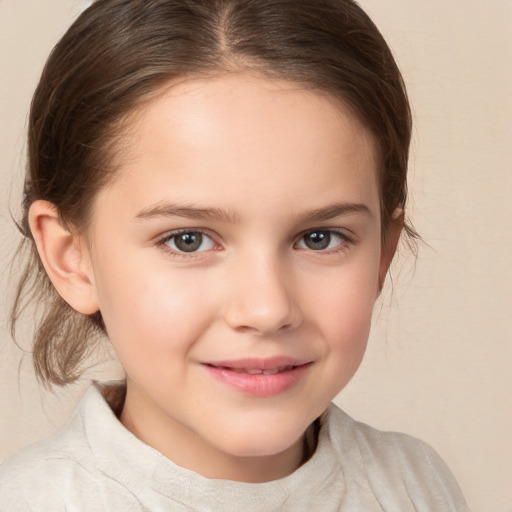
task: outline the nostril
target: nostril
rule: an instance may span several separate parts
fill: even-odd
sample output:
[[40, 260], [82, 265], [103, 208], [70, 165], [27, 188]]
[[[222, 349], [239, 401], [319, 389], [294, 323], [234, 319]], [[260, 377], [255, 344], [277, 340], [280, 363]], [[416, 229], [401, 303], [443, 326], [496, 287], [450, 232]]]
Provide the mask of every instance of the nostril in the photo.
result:
[[230, 325], [236, 332], [243, 333], [259, 335], [263, 335], [277, 332], [286, 331], [290, 330], [294, 328], [296, 324], [295, 322], [288, 322], [282, 325], [269, 323], [269, 324], [264, 325], [261, 323], [254, 322], [254, 326], [248, 325]]

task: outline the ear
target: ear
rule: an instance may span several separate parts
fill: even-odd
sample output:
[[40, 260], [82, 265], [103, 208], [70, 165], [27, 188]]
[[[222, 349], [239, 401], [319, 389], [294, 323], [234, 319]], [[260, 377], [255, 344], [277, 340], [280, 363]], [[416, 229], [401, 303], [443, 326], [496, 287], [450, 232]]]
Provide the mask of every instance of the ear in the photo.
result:
[[379, 291], [381, 291], [383, 287], [386, 275], [397, 248], [398, 243], [404, 226], [404, 211], [400, 208], [396, 208], [392, 216], [389, 225], [383, 237], [381, 252], [379, 271]]
[[49, 277], [61, 297], [74, 309], [80, 313], [88, 315], [95, 313], [99, 309], [97, 301], [91, 262], [89, 252], [81, 238], [72, 234], [62, 225], [57, 208], [50, 202], [37, 200], [30, 206], [28, 218], [30, 227], [40, 258]]

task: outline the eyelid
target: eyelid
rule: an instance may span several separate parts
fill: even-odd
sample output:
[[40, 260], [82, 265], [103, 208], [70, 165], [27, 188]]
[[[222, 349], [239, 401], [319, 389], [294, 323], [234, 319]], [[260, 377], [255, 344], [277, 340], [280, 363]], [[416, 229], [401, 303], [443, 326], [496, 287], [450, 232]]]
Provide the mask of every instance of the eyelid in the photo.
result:
[[197, 227], [188, 227], [184, 228], [179, 228], [170, 230], [156, 237], [158, 243], [167, 240], [184, 233], [200, 233], [208, 237], [217, 242], [220, 237], [214, 233], [209, 229]]
[[317, 227], [310, 228], [303, 231], [299, 236], [300, 237], [306, 234], [311, 233], [317, 231], [326, 231], [335, 233], [340, 235], [348, 240], [356, 240], [357, 238], [356, 234], [350, 229], [345, 227], [334, 227], [326, 226], [328, 227], [320, 226], [315, 226]]

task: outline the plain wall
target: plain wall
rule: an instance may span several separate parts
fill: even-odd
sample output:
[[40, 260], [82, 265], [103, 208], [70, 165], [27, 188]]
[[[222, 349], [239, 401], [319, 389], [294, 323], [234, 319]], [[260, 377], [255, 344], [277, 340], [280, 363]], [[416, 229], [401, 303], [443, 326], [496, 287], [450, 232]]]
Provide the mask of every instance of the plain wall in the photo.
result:
[[[512, 268], [511, 261], [512, 237], [512, 93], [512, 2], [508, 0], [361, 0], [361, 4], [374, 19], [397, 56], [410, 93], [415, 123], [410, 183], [412, 218], [425, 241], [416, 260], [403, 249], [394, 267], [394, 288], [388, 287], [376, 312], [368, 353], [358, 374], [336, 400], [351, 415], [380, 428], [405, 431], [425, 440], [435, 447], [454, 472], [472, 509], [483, 512], [512, 512], [512, 370]], [[0, 209], [1, 263], [0, 336], [0, 460], [19, 448], [60, 428], [66, 421], [91, 379], [121, 375], [114, 362], [92, 369], [80, 383], [52, 394], [36, 385], [29, 356], [14, 345], [7, 330], [7, 312], [12, 297], [8, 277], [8, 263], [18, 239], [9, 211], [19, 212], [26, 118], [31, 95], [50, 49], [86, 2], [63, 0], [0, 0]], [[30, 321], [19, 342], [27, 350], [30, 346]]]

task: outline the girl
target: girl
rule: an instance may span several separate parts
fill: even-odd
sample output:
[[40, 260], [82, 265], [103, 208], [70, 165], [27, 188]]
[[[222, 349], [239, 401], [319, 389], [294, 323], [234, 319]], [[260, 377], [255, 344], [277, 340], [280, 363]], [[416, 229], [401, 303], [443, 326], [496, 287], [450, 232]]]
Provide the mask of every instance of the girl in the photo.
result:
[[464, 511], [466, 504], [449, 470], [429, 446], [402, 434], [380, 432], [355, 421], [330, 403], [356, 372], [365, 351], [373, 309], [402, 232], [416, 236], [405, 218], [406, 176], [411, 120], [405, 89], [391, 53], [375, 26], [352, 0], [97, 0], [73, 25], [52, 52], [33, 99], [29, 129], [29, 159], [21, 227], [32, 253], [12, 314], [16, 321], [27, 289], [46, 305], [34, 340], [34, 363], [39, 379], [48, 384], [66, 385], [76, 379], [99, 334], [106, 334], [127, 374], [124, 383], [96, 383], [84, 398], [64, 431], [19, 453], [0, 468], [0, 510], [125, 510]]

